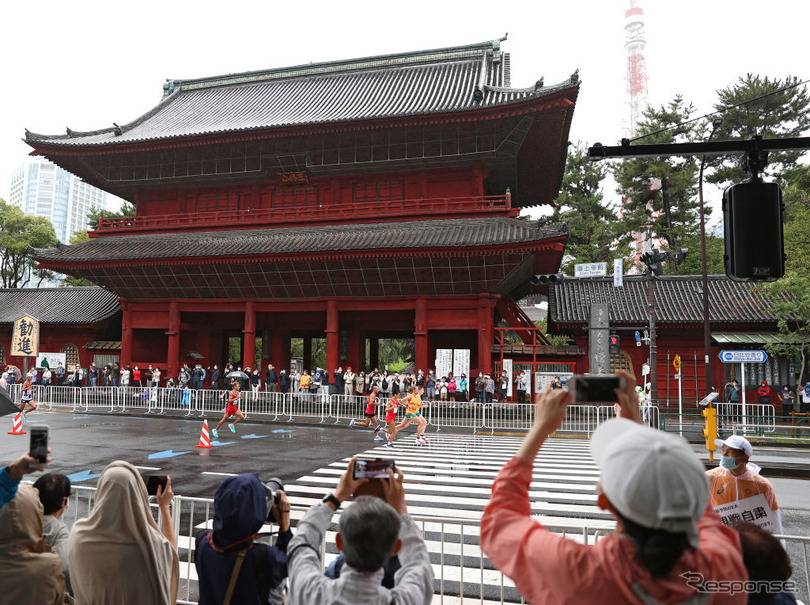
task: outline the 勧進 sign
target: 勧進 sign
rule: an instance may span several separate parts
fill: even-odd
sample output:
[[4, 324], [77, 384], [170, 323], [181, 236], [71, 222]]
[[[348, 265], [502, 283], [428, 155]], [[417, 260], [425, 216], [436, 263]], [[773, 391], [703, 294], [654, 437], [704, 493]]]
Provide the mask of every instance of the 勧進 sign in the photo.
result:
[[39, 334], [39, 321], [29, 316], [24, 316], [14, 322], [10, 356], [35, 357], [38, 355]]

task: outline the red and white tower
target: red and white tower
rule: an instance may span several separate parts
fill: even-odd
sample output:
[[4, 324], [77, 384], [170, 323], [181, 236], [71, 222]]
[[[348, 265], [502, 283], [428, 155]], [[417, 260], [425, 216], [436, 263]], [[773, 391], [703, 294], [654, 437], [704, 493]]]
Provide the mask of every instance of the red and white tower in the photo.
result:
[[630, 0], [630, 9], [624, 12], [625, 20], [625, 47], [627, 55], [627, 89], [630, 99], [630, 110], [628, 136], [632, 137], [636, 134], [638, 124], [648, 104], [648, 96], [647, 79], [644, 56], [643, 54], [646, 44], [644, 21], [644, 12], [637, 4], [637, 0]]

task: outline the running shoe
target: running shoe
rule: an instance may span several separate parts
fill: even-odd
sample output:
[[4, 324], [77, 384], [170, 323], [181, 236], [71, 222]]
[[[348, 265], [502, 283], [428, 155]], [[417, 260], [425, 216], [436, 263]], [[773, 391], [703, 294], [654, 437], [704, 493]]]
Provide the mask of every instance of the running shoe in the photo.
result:
[[212, 432], [213, 437], [216, 439], [218, 439], [218, 433], [217, 429], [213, 429]]
[[389, 441], [390, 442], [386, 443], [386, 447], [390, 448], [394, 448], [394, 444], [393, 443]]
[[349, 426], [350, 430], [355, 424], [356, 422], [353, 418], [352, 420], [350, 420]]
[[376, 434], [374, 438], [375, 441], [383, 441], [384, 439], [383, 437], [378, 434]]
[[231, 432], [235, 433], [236, 432], [235, 427], [233, 423], [229, 423], [229, 425], [228, 425], [231, 431]]
[[421, 439], [417, 437], [415, 440], [415, 441], [417, 444], [418, 445], [423, 445], [425, 444]]
[[421, 438], [421, 439], [426, 445], [428, 442], [427, 438], [423, 435]]
[[390, 442], [391, 437], [389, 432], [383, 432], [383, 435], [386, 442]]

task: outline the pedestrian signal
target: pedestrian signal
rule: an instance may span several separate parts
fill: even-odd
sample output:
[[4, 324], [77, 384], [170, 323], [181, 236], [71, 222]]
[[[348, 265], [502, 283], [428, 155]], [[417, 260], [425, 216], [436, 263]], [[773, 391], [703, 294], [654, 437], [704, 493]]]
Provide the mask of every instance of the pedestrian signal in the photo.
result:
[[531, 279], [532, 285], [543, 285], [554, 284], [563, 281], [565, 277], [564, 274], [559, 273], [555, 274], [542, 274], [534, 275]]
[[620, 346], [620, 338], [618, 334], [611, 334], [609, 338], [609, 355], [621, 355]]

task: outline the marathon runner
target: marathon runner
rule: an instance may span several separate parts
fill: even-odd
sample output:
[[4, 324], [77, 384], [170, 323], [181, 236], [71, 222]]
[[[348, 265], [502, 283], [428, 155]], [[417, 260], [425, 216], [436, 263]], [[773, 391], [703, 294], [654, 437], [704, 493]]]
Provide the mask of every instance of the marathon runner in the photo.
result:
[[235, 427], [234, 425], [244, 419], [244, 415], [238, 408], [238, 403], [241, 396], [240, 389], [240, 385], [238, 381], [233, 381], [233, 390], [229, 393], [227, 406], [224, 415], [212, 432], [214, 438], [218, 439], [218, 428], [227, 421], [229, 417], [233, 416], [237, 417], [235, 421], [229, 423], [230, 430], [235, 433]]
[[414, 420], [417, 424], [417, 429], [416, 442], [420, 445], [428, 445], [428, 440], [423, 436], [427, 425], [426, 419], [421, 415], [420, 408], [424, 407], [428, 404], [423, 403], [421, 399], [422, 387], [414, 386], [409, 389], [410, 394], [405, 401], [406, 407], [405, 420], [395, 427], [398, 431], [406, 427]]
[[36, 410], [37, 406], [33, 399], [32, 375], [28, 374], [24, 383], [22, 386], [20, 409], [23, 419], [26, 419], [26, 412]]
[[377, 415], [377, 394], [380, 390], [379, 386], [375, 385], [369, 395], [366, 408], [364, 413], [365, 419], [362, 423], [352, 419], [349, 425], [350, 430], [353, 426], [364, 427], [368, 427], [373, 421], [375, 437], [374, 440], [383, 440], [383, 437], [378, 433], [385, 425], [380, 425]]
[[400, 394], [397, 390], [388, 401], [385, 408], [386, 414], [385, 421], [387, 425], [387, 428], [383, 429], [387, 440], [386, 446], [390, 448], [394, 447], [393, 442], [398, 431], [396, 424], [396, 416], [399, 406], [403, 405], [400, 399]]

